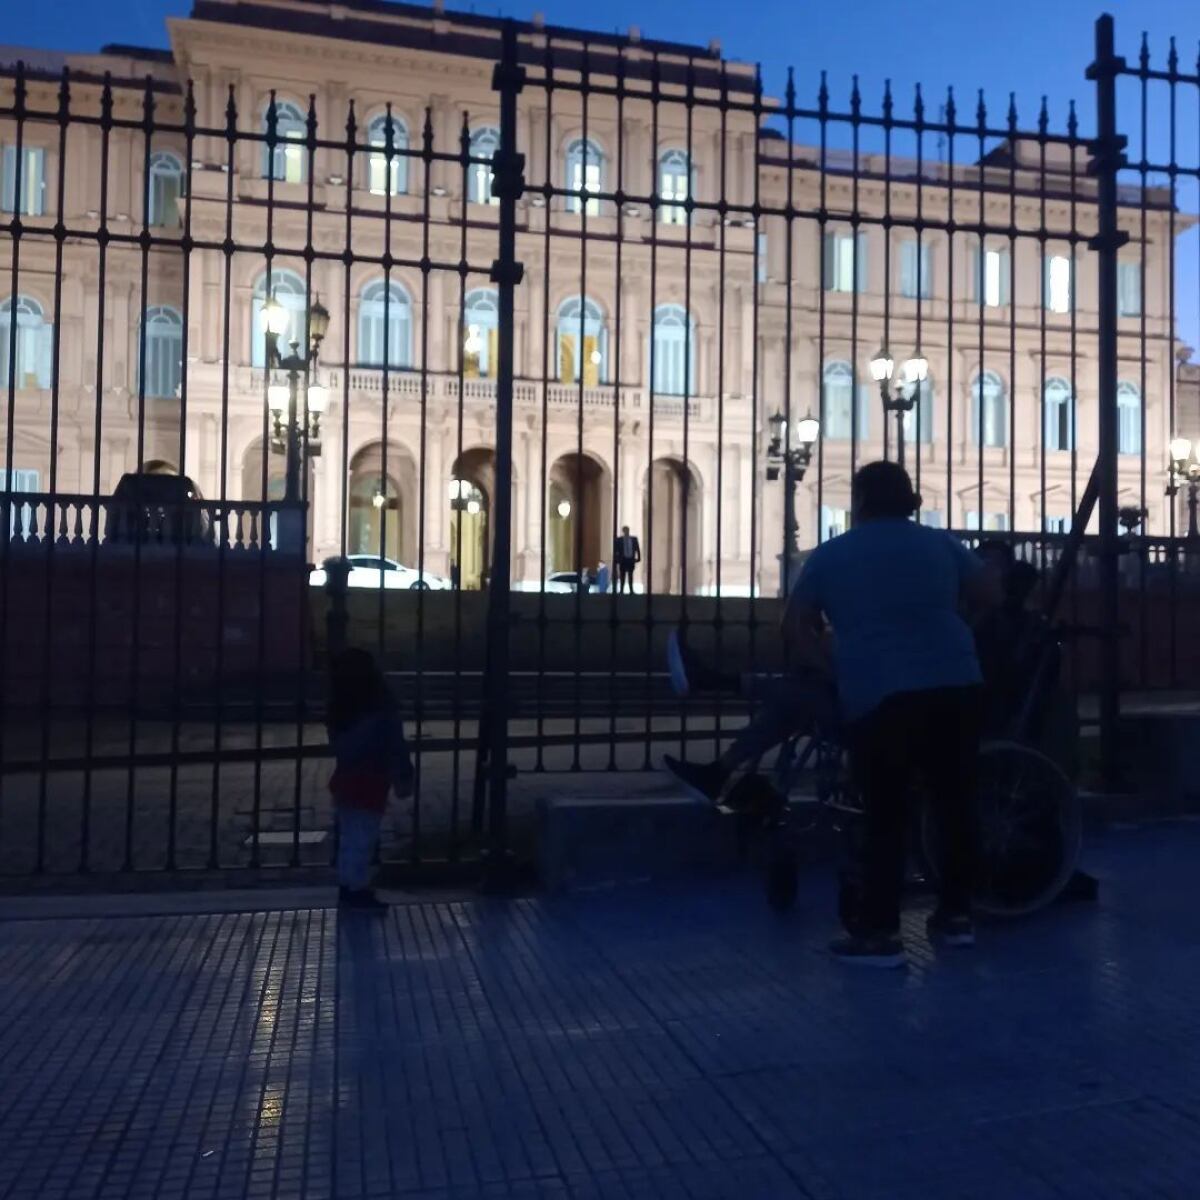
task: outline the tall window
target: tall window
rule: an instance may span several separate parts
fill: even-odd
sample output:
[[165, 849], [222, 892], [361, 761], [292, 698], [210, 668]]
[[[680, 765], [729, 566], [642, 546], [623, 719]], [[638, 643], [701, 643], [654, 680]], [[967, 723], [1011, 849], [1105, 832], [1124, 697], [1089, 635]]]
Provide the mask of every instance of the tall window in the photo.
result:
[[464, 310], [464, 374], [469, 378], [489, 378], [495, 375], [498, 347], [498, 308], [496, 291], [489, 289], [478, 289], [466, 294]]
[[757, 233], [756, 238], [757, 272], [757, 282], [762, 285], [769, 281], [769, 271], [768, 256], [769, 248], [768, 233], [764, 230]]
[[385, 113], [372, 118], [368, 126], [368, 144], [379, 149], [370, 153], [368, 161], [368, 186], [370, 193], [378, 195], [401, 195], [408, 191], [408, 158], [403, 152], [407, 150], [409, 143], [407, 128], [403, 120], [393, 115], [390, 120], [391, 134], [391, 154], [388, 153], [388, 137], [389, 119]]
[[1142, 450], [1142, 440], [1141, 417], [1142, 408], [1140, 392], [1137, 386], [1127, 381], [1121, 381], [1118, 386], [1117, 398], [1118, 408], [1118, 453], [1132, 455], [1140, 454]]
[[982, 376], [977, 376], [972, 385], [971, 435], [976, 444], [981, 444], [986, 447], [1005, 447], [1007, 443], [1007, 398], [1004, 385], [998, 374], [987, 370]]
[[1062, 255], [1049, 255], [1044, 259], [1043, 282], [1043, 305], [1048, 311], [1059, 314], [1069, 313], [1072, 306], [1072, 265], [1069, 257]]
[[[53, 326], [45, 321], [41, 305], [30, 297], [18, 296], [15, 300], [7, 299], [0, 303], [0, 388], [7, 389], [11, 381], [19, 388], [49, 388], [51, 384], [52, 338]], [[11, 357], [13, 338], [12, 330], [14, 323], [16, 328], [15, 341], [15, 356]]]
[[914, 238], [902, 241], [900, 245], [900, 292], [903, 297], [926, 299], [932, 297], [933, 275], [933, 264], [932, 245], [926, 240], [919, 242]]
[[180, 224], [178, 202], [183, 192], [184, 170], [180, 159], [170, 152], [158, 151], [150, 157], [146, 199], [148, 224], [153, 227], [174, 228]]
[[178, 394], [182, 378], [182, 320], [178, 311], [165, 305], [147, 309], [144, 327], [144, 346], [139, 346], [139, 365], [142, 372], [141, 379], [146, 397], [173, 398]]
[[933, 440], [935, 398], [932, 378], [927, 377], [919, 386], [917, 401], [913, 408], [905, 414], [904, 421], [905, 441], [915, 443], [930, 444]]
[[693, 325], [684, 309], [677, 305], [662, 305], [655, 309], [654, 317], [652, 386], [655, 393], [667, 395], [693, 394], [695, 385], [695, 333]]
[[966, 529], [984, 532], [1005, 532], [1009, 530], [1009, 520], [1008, 513], [995, 511], [982, 513], [968, 510], [966, 514]]
[[867, 276], [867, 243], [865, 234], [840, 231], [833, 231], [825, 233], [823, 254], [824, 286], [827, 291], [850, 293], [851, 292], [865, 292]]
[[498, 205], [499, 199], [493, 193], [494, 175], [490, 161], [498, 150], [500, 142], [498, 130], [492, 127], [484, 127], [473, 132], [470, 137], [469, 152], [472, 158], [490, 160], [486, 162], [472, 162], [468, 169], [468, 198], [470, 203]]
[[602, 152], [595, 142], [581, 139], [573, 142], [568, 148], [566, 160], [566, 186], [569, 193], [567, 200], [568, 211], [596, 216], [600, 211], [600, 202], [595, 194], [603, 189], [603, 176], [604, 160]]
[[19, 211], [23, 215], [44, 215], [45, 171], [45, 150], [40, 147], [22, 146], [19, 157], [16, 145], [5, 145], [0, 156], [0, 210], [7, 212]]
[[857, 436], [860, 441], [868, 435], [868, 421], [870, 397], [870, 389], [865, 386], [856, 388], [853, 369], [848, 362], [840, 360], [827, 362], [823, 371], [822, 386], [822, 421], [821, 428], [823, 437], [833, 440], [850, 440], [855, 433], [853, 410], [856, 394], [859, 406]]
[[565, 383], [576, 383], [582, 379], [585, 386], [594, 386], [607, 380], [607, 334], [602, 311], [592, 299], [573, 297], [564, 302], [559, 309], [557, 327], [557, 355], [560, 380]]
[[1064, 379], [1055, 377], [1046, 381], [1044, 392], [1045, 447], [1047, 451], [1068, 451], [1074, 448], [1074, 410], [1070, 386]]
[[[306, 164], [307, 151], [304, 144], [307, 134], [305, 117], [297, 105], [291, 102], [276, 100], [275, 111], [277, 141], [274, 148], [264, 143], [263, 154], [263, 177], [289, 183], [304, 183], [307, 177]], [[263, 116], [263, 132], [268, 132], [271, 108], [269, 104]]]
[[1118, 298], [1119, 316], [1136, 317], [1142, 315], [1142, 264], [1138, 261], [1124, 261], [1118, 263]]
[[661, 223], [673, 225], [684, 225], [688, 223], [688, 211], [685, 205], [691, 194], [691, 172], [687, 155], [681, 150], [673, 149], [665, 152], [659, 160], [659, 191], [661, 202], [659, 212]]
[[930, 528], [941, 529], [945, 527], [944, 513], [939, 509], [935, 508], [922, 507], [918, 515], [919, 523]]
[[306, 291], [303, 278], [291, 270], [277, 269], [271, 273], [268, 286], [268, 277], [265, 273], [257, 282], [253, 294], [251, 320], [251, 364], [256, 367], [266, 367], [266, 326], [262, 310], [269, 294], [273, 294], [274, 298], [289, 313], [289, 328], [280, 338], [280, 353], [289, 354], [292, 342], [303, 345], [305, 338]]
[[1046, 533], [1062, 535], [1070, 532], [1073, 517], [1066, 515], [1059, 515], [1046, 513], [1043, 518], [1043, 529]]
[[358, 334], [358, 363], [368, 366], [387, 366], [391, 368], [409, 368], [412, 363], [412, 313], [409, 295], [400, 283], [377, 280], [366, 285], [360, 295]]
[[850, 527], [850, 510], [843, 508], [821, 504], [820, 517], [819, 541], [825, 541], [845, 533]]
[[972, 281], [973, 285], [972, 300], [987, 307], [1006, 307], [1010, 301], [1010, 255], [1007, 249], [992, 247], [981, 248], [976, 244], [972, 249]]

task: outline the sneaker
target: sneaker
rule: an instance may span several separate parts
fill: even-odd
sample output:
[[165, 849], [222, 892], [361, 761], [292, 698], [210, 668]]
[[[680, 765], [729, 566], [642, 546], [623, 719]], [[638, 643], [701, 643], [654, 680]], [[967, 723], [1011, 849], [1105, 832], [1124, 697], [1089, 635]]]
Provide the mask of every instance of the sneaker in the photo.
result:
[[720, 800], [730, 774], [716, 762], [705, 764], [688, 763], [667, 754], [664, 759], [665, 768], [697, 799], [706, 803], [717, 804]]
[[667, 661], [668, 671], [672, 688], [676, 695], [681, 698], [686, 698], [690, 692], [690, 686], [681, 638], [678, 629], [672, 629], [668, 635], [667, 644]]
[[339, 888], [339, 895], [340, 907], [351, 910], [380, 915], [387, 911], [390, 906], [385, 902], [381, 900], [369, 889], [356, 890], [345, 888]]
[[835, 958], [849, 964], [880, 968], [899, 968], [906, 965], [906, 958], [902, 941], [898, 935], [846, 935], [831, 942], [829, 948]]
[[974, 925], [970, 916], [966, 915], [950, 916], [936, 911], [929, 916], [926, 924], [927, 934], [931, 943], [940, 942], [951, 947], [973, 947], [976, 941]]

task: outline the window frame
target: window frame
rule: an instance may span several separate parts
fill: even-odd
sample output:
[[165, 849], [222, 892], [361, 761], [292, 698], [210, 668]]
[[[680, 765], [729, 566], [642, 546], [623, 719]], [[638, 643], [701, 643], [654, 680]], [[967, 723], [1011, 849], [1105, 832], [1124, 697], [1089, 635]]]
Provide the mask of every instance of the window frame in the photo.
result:
[[[468, 163], [467, 179], [468, 202], [492, 207], [499, 206], [499, 197], [493, 193], [494, 177], [493, 167], [476, 162]], [[468, 155], [473, 158], [494, 157], [500, 147], [500, 136], [498, 128], [491, 124], [479, 126], [469, 133]]]
[[[404, 118], [393, 111], [378, 113], [369, 120], [367, 127], [367, 145], [377, 148], [368, 152], [366, 159], [366, 191], [375, 196], [396, 196], [407, 195], [409, 190], [409, 155], [405, 152], [411, 147], [408, 125]], [[387, 152], [387, 137], [389, 122], [392, 130], [392, 155], [389, 163]]]
[[[1144, 451], [1143, 420], [1143, 399], [1139, 386], [1128, 380], [1120, 380], [1117, 385], [1118, 433], [1117, 454], [1124, 456], [1140, 456]], [[1133, 423], [1129, 423], [1127, 415], [1131, 411], [1134, 415]], [[1133, 434], [1132, 438], [1125, 436], [1131, 429]], [[1133, 397], [1132, 403], [1128, 401], [1128, 397]]]
[[304, 279], [295, 269], [278, 266], [270, 271], [271, 293], [267, 291], [268, 272], [260, 274], [252, 289], [252, 306], [250, 328], [251, 344], [250, 361], [253, 368], [266, 369], [266, 331], [261, 311], [270, 293], [291, 314], [291, 328], [280, 339], [283, 354], [289, 352], [292, 340], [302, 345], [308, 333], [305, 328], [308, 305], [308, 297]]
[[[686, 152], [676, 147], [668, 147], [659, 156], [657, 167], [656, 194], [658, 198], [658, 220], [660, 224], [683, 227], [691, 224], [691, 213], [687, 204], [694, 198], [695, 170]], [[667, 184], [669, 180], [683, 179], [682, 195], [678, 187], [668, 189]]]
[[[583, 379], [584, 386], [605, 386], [608, 381], [608, 331], [604, 309], [590, 296], [572, 295], [563, 300], [557, 309], [555, 329], [555, 353], [556, 375], [557, 381], [575, 386]], [[595, 368], [594, 384], [588, 384], [589, 369], [582, 362], [583, 346], [578, 344], [581, 333], [585, 344], [589, 336], [595, 340], [595, 350], [599, 352], [600, 362], [591, 364]], [[568, 380], [563, 377], [563, 337], [572, 339], [574, 346], [574, 377]]]
[[[970, 437], [973, 445], [985, 449], [1008, 450], [1010, 439], [1007, 385], [998, 372], [988, 369], [981, 373], [977, 371], [973, 377], [970, 386]], [[988, 414], [984, 407], [985, 395], [984, 386], [989, 380], [995, 381], [998, 390], [994, 393], [996, 402], [995, 411], [1000, 429], [999, 441], [989, 437]], [[983, 438], [981, 444], [980, 435], [981, 419], [983, 426]]]
[[[8, 359], [11, 337], [12, 320], [15, 312], [17, 333], [15, 341], [16, 357], [12, 365], [15, 389], [20, 390], [45, 390], [51, 388], [53, 372], [53, 347], [54, 325], [46, 319], [46, 309], [40, 302], [26, 293], [18, 293], [15, 297], [11, 295], [0, 301], [0, 391], [8, 391], [10, 364]], [[16, 367], [21, 367], [20, 375], [16, 374]], [[27, 360], [32, 358], [32, 368]], [[32, 389], [29, 381], [32, 377]]]
[[[273, 102], [269, 100], [263, 109], [262, 122], [263, 134], [268, 133], [272, 103], [275, 111], [276, 143], [272, 148], [266, 141], [263, 145], [262, 179], [286, 184], [303, 185], [308, 181], [307, 119], [299, 104], [290, 100], [276, 98]], [[290, 162], [295, 162], [297, 167], [293, 177], [289, 177], [288, 167]], [[282, 162], [282, 173], [276, 173], [276, 166]], [[299, 136], [293, 136], [284, 130], [298, 131]], [[290, 156], [294, 149], [295, 157]]]
[[[579, 137], [569, 143], [564, 157], [565, 175], [566, 207], [568, 212], [578, 215], [601, 216], [601, 200], [594, 193], [603, 191], [605, 186], [605, 170], [606, 158], [602, 147], [593, 139]], [[588, 180], [594, 168], [595, 172], [595, 181]], [[583, 194], [584, 190], [589, 193], [585, 201]], [[579, 180], [575, 180], [578, 167]]]
[[[183, 321], [181, 312], [172, 305], [155, 305], [147, 308], [144, 319], [140, 324], [137, 336], [137, 393], [148, 399], [175, 399], [182, 384], [183, 372]], [[160, 343], [175, 342], [177, 355], [162, 362], [159, 356], [166, 352]], [[174, 381], [166, 390], [160, 390], [163, 375]], [[172, 337], [160, 331], [168, 329], [176, 331]]]
[[[1060, 376], [1050, 376], [1044, 382], [1042, 391], [1043, 401], [1043, 443], [1047, 453], [1071, 452], [1075, 447], [1077, 417], [1070, 382]], [[1055, 393], [1053, 407], [1059, 410], [1053, 425], [1051, 414], [1051, 390]], [[1051, 438], [1052, 428], [1055, 434]]]
[[[177, 228], [182, 224], [177, 204], [185, 195], [185, 169], [181, 157], [173, 150], [161, 149], [153, 152], [150, 157], [146, 181], [145, 209], [147, 226], [151, 228]], [[164, 200], [159, 194], [159, 183], [169, 177], [176, 179], [177, 189], [175, 195]], [[163, 207], [167, 202], [174, 208], [174, 219], [169, 221], [164, 219]], [[174, 164], [172, 170], [161, 169], [164, 163]]]
[[[376, 277], [366, 281], [359, 289], [355, 350], [355, 364], [361, 368], [390, 371], [413, 369], [413, 331], [414, 309], [411, 293], [400, 280]], [[372, 339], [379, 339], [379, 356], [376, 360], [369, 357], [363, 344]], [[398, 342], [398, 354], [393, 358], [389, 352], [394, 335]], [[379, 321], [379, 327], [368, 334], [366, 325], [368, 321]], [[398, 328], [393, 336], [393, 323]]]

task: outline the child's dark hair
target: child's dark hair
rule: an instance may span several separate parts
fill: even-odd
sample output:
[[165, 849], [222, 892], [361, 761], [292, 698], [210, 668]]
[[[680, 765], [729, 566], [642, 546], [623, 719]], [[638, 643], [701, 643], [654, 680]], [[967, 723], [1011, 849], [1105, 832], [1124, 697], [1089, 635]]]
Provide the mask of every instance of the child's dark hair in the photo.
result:
[[390, 709], [394, 703], [382, 672], [371, 654], [360, 648], [350, 647], [339, 652], [331, 663], [327, 723], [332, 729], [339, 730], [346, 728], [365, 715]]
[[852, 494], [856, 515], [865, 520], [897, 518], [908, 519], [920, 508], [920, 498], [915, 492], [907, 472], [898, 464], [885, 461], [876, 461], [865, 465], [858, 470], [852, 481]]

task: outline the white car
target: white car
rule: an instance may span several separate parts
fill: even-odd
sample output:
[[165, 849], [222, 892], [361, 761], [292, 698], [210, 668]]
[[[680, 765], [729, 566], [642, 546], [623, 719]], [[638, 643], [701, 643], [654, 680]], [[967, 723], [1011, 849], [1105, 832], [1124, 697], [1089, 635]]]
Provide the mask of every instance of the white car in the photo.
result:
[[[386, 590], [450, 590], [452, 585], [449, 580], [428, 572], [424, 573], [393, 560], [370, 555], [357, 554], [347, 556], [351, 566], [348, 578], [348, 587], [377, 590], [382, 586]], [[310, 586], [325, 587], [326, 575], [324, 568], [316, 568], [310, 574]]]

